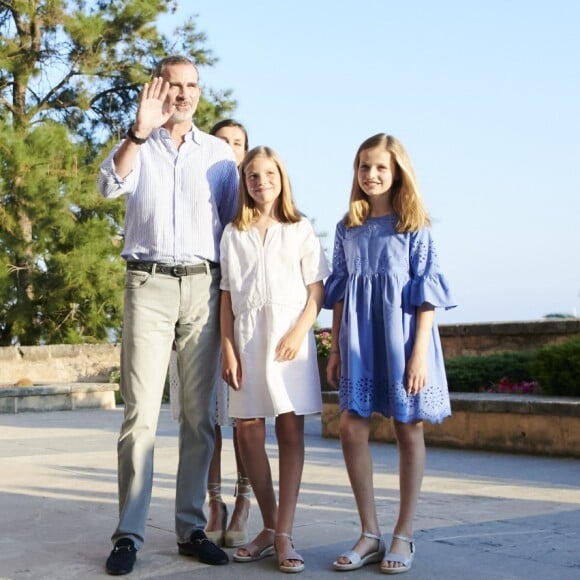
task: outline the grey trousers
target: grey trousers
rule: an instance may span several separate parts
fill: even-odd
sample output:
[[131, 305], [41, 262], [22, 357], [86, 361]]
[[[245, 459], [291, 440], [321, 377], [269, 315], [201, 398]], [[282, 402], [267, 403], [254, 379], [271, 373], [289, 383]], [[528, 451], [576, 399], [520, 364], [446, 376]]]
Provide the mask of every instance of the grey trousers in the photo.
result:
[[187, 542], [193, 530], [205, 527], [206, 519], [203, 511], [209, 465], [214, 447], [215, 391], [220, 346], [219, 329], [219, 268], [203, 274], [181, 277], [136, 271], [126, 271], [121, 358], [121, 393], [126, 405], [118, 445], [119, 523], [112, 537], [113, 543], [122, 538], [131, 538], [139, 549], [143, 544], [152, 491], [154, 467], [153, 462], [155, 437], [172, 344], [176, 342], [180, 380], [179, 461], [176, 484], [175, 527], [178, 542]]

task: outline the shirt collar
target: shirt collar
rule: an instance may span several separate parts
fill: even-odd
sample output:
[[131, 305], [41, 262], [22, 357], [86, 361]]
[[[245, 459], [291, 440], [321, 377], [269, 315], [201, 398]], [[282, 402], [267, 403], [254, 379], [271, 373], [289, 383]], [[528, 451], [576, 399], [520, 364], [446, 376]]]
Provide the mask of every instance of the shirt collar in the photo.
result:
[[[201, 146], [201, 130], [197, 128], [193, 123], [190, 131], [187, 132], [185, 136], [185, 142], [192, 141]], [[167, 139], [171, 138], [168, 130], [161, 126], [158, 130], [160, 138]]]

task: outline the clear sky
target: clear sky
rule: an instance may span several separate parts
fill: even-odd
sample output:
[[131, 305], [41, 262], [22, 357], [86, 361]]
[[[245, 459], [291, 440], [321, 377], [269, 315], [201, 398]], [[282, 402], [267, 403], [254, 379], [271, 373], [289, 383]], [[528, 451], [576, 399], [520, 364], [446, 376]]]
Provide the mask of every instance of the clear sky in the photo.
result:
[[[576, 0], [488, 0], [484, 2], [413, 0], [293, 0], [288, 2], [183, 0], [177, 15], [162, 20], [162, 29], [168, 31], [187, 15], [198, 14], [197, 26], [208, 35], [206, 44], [220, 60], [213, 68], [200, 68], [203, 89], [232, 89], [239, 104], [234, 116], [249, 128], [250, 146], [269, 145], [279, 153], [287, 167], [298, 207], [314, 221], [330, 257], [335, 226], [347, 209], [356, 149], [364, 139], [379, 132], [393, 133], [406, 146], [416, 171], [426, 205], [433, 219], [433, 233], [442, 265], [460, 306], [436, 316], [441, 324], [542, 319], [547, 313], [580, 313], [580, 2]], [[319, 319], [324, 326], [331, 319], [327, 313]]]

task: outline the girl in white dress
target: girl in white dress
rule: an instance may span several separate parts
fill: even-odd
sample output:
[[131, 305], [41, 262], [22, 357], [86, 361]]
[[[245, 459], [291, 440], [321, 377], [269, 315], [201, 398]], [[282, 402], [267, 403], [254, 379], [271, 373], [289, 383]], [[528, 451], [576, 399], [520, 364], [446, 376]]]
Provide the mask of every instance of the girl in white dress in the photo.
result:
[[[288, 177], [280, 158], [269, 147], [256, 147], [245, 156], [240, 172], [240, 192], [237, 216], [225, 229], [221, 243], [221, 287], [222, 377], [232, 388], [229, 405], [230, 416], [236, 418], [238, 441], [244, 465], [249, 477], [262, 515], [264, 528], [253, 541], [238, 550], [233, 557], [236, 562], [254, 561], [277, 552], [280, 571], [299, 572], [304, 569], [304, 560], [293, 548], [291, 535], [304, 462], [304, 415], [321, 412], [321, 396], [315, 343], [312, 328], [323, 302], [323, 280], [330, 272], [319, 241], [310, 222], [299, 213], [294, 204]], [[265, 443], [266, 417], [274, 417], [279, 450], [279, 507], [276, 501]]]

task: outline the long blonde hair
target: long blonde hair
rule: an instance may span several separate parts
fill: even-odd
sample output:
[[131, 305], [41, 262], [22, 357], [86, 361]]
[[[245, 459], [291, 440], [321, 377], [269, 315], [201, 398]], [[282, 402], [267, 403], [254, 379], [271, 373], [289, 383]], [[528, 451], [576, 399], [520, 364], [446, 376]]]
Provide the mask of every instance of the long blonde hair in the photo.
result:
[[247, 188], [245, 176], [247, 168], [254, 159], [261, 156], [273, 161], [277, 168], [281, 179], [281, 192], [276, 201], [275, 210], [276, 218], [283, 223], [295, 223], [301, 220], [302, 216], [295, 206], [288, 174], [280, 157], [270, 147], [259, 146], [250, 150], [245, 156], [240, 166], [239, 192], [238, 207], [233, 223], [239, 230], [248, 230], [251, 226], [253, 221], [259, 212]]
[[430, 225], [431, 221], [422, 201], [420, 192], [409, 156], [401, 143], [395, 137], [383, 133], [379, 133], [365, 140], [358, 148], [354, 162], [354, 173], [349, 205], [349, 210], [344, 219], [345, 225], [349, 227], [359, 226], [366, 222], [370, 214], [370, 207], [367, 196], [361, 188], [358, 179], [358, 173], [361, 151], [382, 147], [391, 154], [395, 164], [395, 177], [389, 193], [391, 206], [398, 217], [396, 228], [399, 233], [415, 231], [423, 227]]

